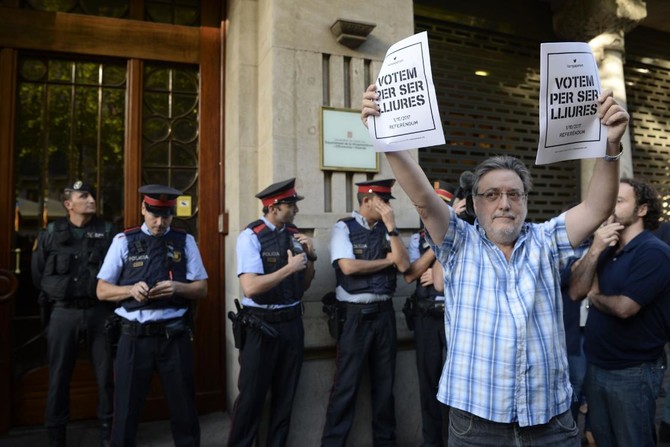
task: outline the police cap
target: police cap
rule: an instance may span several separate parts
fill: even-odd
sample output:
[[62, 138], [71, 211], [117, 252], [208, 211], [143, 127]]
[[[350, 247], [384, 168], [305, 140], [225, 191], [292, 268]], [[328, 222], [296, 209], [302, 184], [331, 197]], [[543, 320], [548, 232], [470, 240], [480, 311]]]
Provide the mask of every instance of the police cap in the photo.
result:
[[441, 197], [445, 202], [450, 203], [453, 199], [456, 188], [450, 183], [439, 180], [434, 182], [434, 188], [437, 195]]
[[153, 184], [141, 186], [138, 191], [143, 195], [143, 201], [146, 209], [154, 215], [163, 216], [165, 217], [174, 215], [178, 196], [182, 195], [182, 192], [174, 188], [165, 185]]
[[76, 180], [64, 187], [64, 191], [69, 192], [88, 192], [94, 198], [96, 197], [96, 193], [95, 188], [91, 185], [80, 180]]
[[261, 200], [264, 207], [284, 203], [294, 203], [305, 198], [299, 195], [298, 195], [295, 189], [295, 178], [290, 178], [290, 179], [275, 183], [267, 187], [262, 191], [254, 196]]
[[392, 196], [391, 191], [392, 187], [395, 183], [395, 179], [383, 179], [379, 180], [375, 180], [355, 183], [358, 187], [358, 193], [368, 194], [372, 193], [377, 195], [383, 200], [387, 201], [391, 199], [396, 199]]

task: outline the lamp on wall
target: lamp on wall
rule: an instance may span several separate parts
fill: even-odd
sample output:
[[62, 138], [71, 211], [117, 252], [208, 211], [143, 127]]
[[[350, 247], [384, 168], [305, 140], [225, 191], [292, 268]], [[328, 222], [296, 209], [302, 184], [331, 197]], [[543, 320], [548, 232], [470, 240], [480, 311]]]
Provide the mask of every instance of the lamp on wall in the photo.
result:
[[356, 48], [366, 41], [367, 37], [376, 26], [376, 24], [338, 18], [330, 27], [331, 31], [336, 38], [337, 42], [349, 48], [354, 49]]

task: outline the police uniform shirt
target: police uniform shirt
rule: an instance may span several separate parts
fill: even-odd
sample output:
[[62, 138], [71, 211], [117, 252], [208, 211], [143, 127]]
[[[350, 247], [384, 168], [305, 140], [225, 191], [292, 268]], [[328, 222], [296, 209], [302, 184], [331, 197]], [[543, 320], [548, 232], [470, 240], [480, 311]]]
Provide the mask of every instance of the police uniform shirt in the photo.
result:
[[[260, 240], [251, 229], [247, 228], [238, 235], [236, 248], [237, 260], [237, 276], [247, 273], [265, 275], [261, 255], [261, 247]], [[256, 307], [271, 309], [276, 309], [290, 307], [300, 304], [298, 302], [291, 304], [274, 304], [266, 305], [258, 304], [249, 297], [243, 296], [242, 302], [243, 306]], [[264, 217], [260, 219], [267, 225], [270, 230], [275, 231], [276, 226]], [[286, 227], [283, 227], [279, 232], [286, 231]]]
[[[117, 284], [121, 274], [124, 262], [128, 255], [128, 247], [126, 235], [122, 232], [115, 236], [105, 258], [97, 277], [111, 284]], [[182, 308], [154, 309], [141, 309], [134, 311], [127, 311], [121, 306], [114, 311], [119, 315], [128, 320], [143, 323], [153, 321], [159, 321], [183, 316], [188, 309]], [[185, 244], [185, 254], [187, 265], [186, 278], [190, 281], [204, 280], [208, 278], [201, 256], [193, 236], [187, 233]], [[148, 235], [152, 235], [144, 222], [141, 227], [141, 231]]]
[[[331, 265], [335, 266], [336, 261], [340, 259], [356, 259], [354, 252], [353, 246], [349, 237], [349, 228], [345, 222], [339, 221], [332, 227], [330, 237], [329, 246], [331, 257]], [[392, 297], [389, 295], [383, 295], [370, 293], [356, 294], [350, 294], [340, 286], [336, 286], [336, 298], [340, 301], [359, 303], [367, 303], [385, 301]], [[366, 219], [357, 211], [353, 210], [352, 216], [358, 223], [366, 229], [371, 230]], [[383, 221], [379, 221], [374, 225], [384, 225]], [[389, 240], [390, 238], [387, 234], [385, 239]]]
[[[411, 235], [408, 247], [407, 247], [409, 258], [410, 264], [411, 264], [418, 260], [421, 256], [419, 244], [420, 240], [420, 233], [415, 233]], [[436, 296], [435, 299], [437, 301], [445, 301], [445, 296]], [[420, 278], [416, 280], [420, 282]], [[431, 249], [428, 247], [429, 251]]]

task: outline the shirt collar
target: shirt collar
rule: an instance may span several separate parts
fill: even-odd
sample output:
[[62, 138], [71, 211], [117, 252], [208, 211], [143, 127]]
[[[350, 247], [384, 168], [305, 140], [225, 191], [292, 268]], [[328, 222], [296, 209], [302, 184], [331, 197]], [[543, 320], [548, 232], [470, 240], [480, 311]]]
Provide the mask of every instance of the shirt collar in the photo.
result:
[[[143, 223], [141, 227], [142, 232], [150, 236], [154, 236], [153, 235], [148, 228], [147, 224], [145, 223]], [[166, 231], [160, 237], [164, 236], [165, 235], [170, 231], [170, 227], [168, 227]]]
[[[267, 226], [270, 230], [275, 231], [277, 227], [264, 216], [262, 216], [261, 219]], [[285, 225], [277, 232], [281, 232], [285, 230], [286, 229], [286, 225]]]
[[361, 213], [355, 210], [353, 211], [352, 212], [352, 217], [354, 217], [358, 223], [366, 229], [369, 230], [376, 226], [379, 221], [376, 221], [372, 226], [371, 228], [368, 224], [368, 220], [364, 218]]

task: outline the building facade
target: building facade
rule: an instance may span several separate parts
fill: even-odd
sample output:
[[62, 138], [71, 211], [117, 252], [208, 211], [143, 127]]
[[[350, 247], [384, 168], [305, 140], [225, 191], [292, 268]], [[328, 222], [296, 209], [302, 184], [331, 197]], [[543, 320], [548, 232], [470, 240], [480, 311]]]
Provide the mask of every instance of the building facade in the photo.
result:
[[[35, 295], [29, 284], [30, 244], [39, 228], [60, 212], [56, 194], [69, 177], [86, 177], [98, 186], [100, 213], [124, 227], [139, 221], [139, 184], [168, 183], [183, 190], [191, 205], [176, 221], [196, 234], [210, 278], [210, 295], [199, 307], [195, 344], [199, 411], [229, 410], [236, 396], [239, 367], [227, 313], [241, 294], [235, 266], [235, 238], [262, 211], [253, 195], [271, 183], [296, 176], [296, 188], [305, 196], [295, 223], [314, 239], [319, 256], [314, 283], [305, 296], [305, 361], [295, 402], [290, 445], [318, 445], [334, 371], [334, 341], [329, 337], [320, 297], [335, 287], [334, 271], [329, 263], [328, 238], [332, 224], [356, 208], [354, 182], [393, 176], [382, 155], [377, 172], [322, 168], [322, 110], [359, 108], [362, 90], [375, 80], [388, 46], [416, 32], [428, 31], [433, 72], [446, 140], [445, 145], [413, 151], [430, 178], [457, 183], [461, 173], [492, 154], [509, 153], [526, 161], [536, 181], [528, 217], [537, 221], [555, 215], [568, 203], [579, 198], [591, 169], [590, 162], [567, 162], [538, 167], [534, 165], [538, 134], [539, 48], [541, 42], [576, 40], [590, 42], [600, 65], [603, 87], [613, 88], [619, 100], [625, 102], [632, 116], [623, 171], [650, 180], [662, 193], [669, 214], [670, 38], [653, 21], [669, 11], [653, 9], [663, 2], [630, 0], [554, 1], [535, 0], [454, 2], [395, 0], [352, 1], [237, 0], [189, 2], [119, 1], [117, 10], [92, 7], [97, 1], [62, 1], [63, 9], [48, 11], [47, 2], [0, 0], [0, 154], [2, 158], [0, 193], [0, 264], [6, 289], [18, 288], [1, 303], [0, 382], [12, 399], [0, 409], [0, 431], [13, 426], [41, 424], [46, 387]], [[413, 287], [402, 284], [395, 294], [399, 343], [396, 391], [399, 443], [418, 443], [421, 431], [412, 335], [406, 328], [400, 308]], [[75, 377], [73, 398], [81, 404], [75, 418], [94, 418], [95, 395], [84, 357]], [[369, 386], [360, 391], [351, 446], [371, 445]], [[400, 230], [406, 239], [418, 226], [418, 216], [406, 196], [396, 187], [394, 206]], [[338, 20], [375, 26], [367, 38], [337, 35], [330, 29]], [[148, 401], [146, 418], [165, 417], [158, 385]]]

